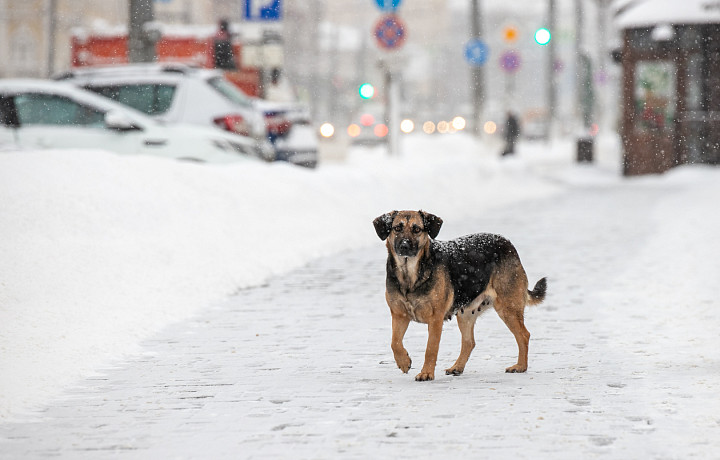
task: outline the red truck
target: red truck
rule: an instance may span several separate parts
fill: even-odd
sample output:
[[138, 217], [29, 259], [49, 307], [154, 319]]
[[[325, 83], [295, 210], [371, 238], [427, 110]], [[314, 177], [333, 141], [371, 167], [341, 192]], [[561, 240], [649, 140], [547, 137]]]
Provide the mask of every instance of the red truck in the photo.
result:
[[[173, 62], [208, 68], [214, 68], [214, 38], [216, 30], [212, 27], [200, 26], [161, 26], [160, 38], [156, 42], [155, 49], [158, 62]], [[89, 32], [77, 28], [71, 39], [71, 67], [97, 66], [129, 63], [128, 54], [128, 34], [126, 28], [118, 27], [111, 30], [100, 32]], [[226, 70], [226, 78], [249, 95], [261, 98], [261, 78], [260, 67], [242, 67], [243, 44], [233, 39], [232, 46], [237, 70]]]

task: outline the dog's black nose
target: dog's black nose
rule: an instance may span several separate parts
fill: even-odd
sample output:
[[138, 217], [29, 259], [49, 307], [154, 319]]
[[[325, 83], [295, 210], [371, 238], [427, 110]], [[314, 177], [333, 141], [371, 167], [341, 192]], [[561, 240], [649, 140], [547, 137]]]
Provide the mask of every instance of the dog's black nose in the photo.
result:
[[408, 239], [401, 239], [396, 247], [396, 251], [397, 251], [399, 255], [408, 256], [412, 255], [413, 251], [413, 247], [412, 242]]

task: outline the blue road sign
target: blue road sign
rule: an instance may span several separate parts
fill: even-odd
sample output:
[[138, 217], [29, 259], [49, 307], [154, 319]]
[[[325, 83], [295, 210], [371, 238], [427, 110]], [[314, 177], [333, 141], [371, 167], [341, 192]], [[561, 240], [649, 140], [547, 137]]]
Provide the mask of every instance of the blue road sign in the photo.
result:
[[472, 39], [467, 42], [464, 49], [466, 61], [471, 65], [477, 67], [482, 66], [487, 61], [489, 53], [489, 48], [481, 39]]
[[281, 0], [245, 0], [244, 19], [251, 21], [278, 21], [282, 18], [281, 9]]
[[402, 0], [375, 0], [380, 10], [387, 12], [392, 12], [396, 11], [400, 4]]
[[379, 46], [385, 49], [393, 49], [398, 48], [404, 43], [405, 37], [405, 25], [396, 14], [387, 14], [380, 19], [376, 24], [374, 31], [374, 35]]

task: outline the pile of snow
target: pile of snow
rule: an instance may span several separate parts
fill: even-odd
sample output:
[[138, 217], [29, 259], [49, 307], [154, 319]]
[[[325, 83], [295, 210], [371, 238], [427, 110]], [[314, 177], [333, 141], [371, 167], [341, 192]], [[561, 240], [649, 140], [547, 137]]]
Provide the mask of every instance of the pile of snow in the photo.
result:
[[535, 177], [521, 160], [498, 162], [495, 152], [485, 150], [469, 136], [409, 138], [402, 158], [390, 159], [380, 150], [356, 150], [343, 164], [325, 165], [313, 171], [282, 164], [244, 163], [228, 166], [198, 165], [150, 157], [120, 156], [100, 151], [61, 151], [9, 152], [0, 154], [0, 378], [0, 418], [6, 418], [48, 400], [63, 388], [108, 360], [136, 351], [141, 340], [169, 323], [181, 320], [241, 288], [258, 285], [269, 277], [301, 266], [311, 259], [364, 245], [378, 244], [371, 220], [392, 209], [427, 209], [450, 221], [517, 200], [548, 195], [559, 188]]
[[[302, 266], [315, 258], [378, 243], [371, 220], [392, 209], [425, 209], [444, 218], [448, 224], [516, 201], [546, 197], [578, 186], [617, 187], [627, 182], [618, 176], [617, 142], [598, 143], [597, 162], [588, 168], [573, 165], [573, 142], [521, 145], [519, 157], [498, 159], [496, 149], [478, 143], [468, 136], [405, 137], [401, 158], [388, 158], [381, 149], [354, 150], [342, 164], [325, 164], [313, 171], [284, 164], [246, 163], [218, 166], [192, 164], [152, 157], [120, 156], [100, 151], [0, 152], [0, 378], [0, 419], [9, 419], [49, 400], [64, 388], [113, 359], [138, 351], [141, 341], [168, 324], [185, 319], [242, 288], [260, 284], [269, 278]], [[685, 216], [672, 221], [658, 217], [655, 237], [647, 243], [648, 257], [628, 269], [627, 277], [647, 286], [646, 295], [659, 302], [675, 289], [693, 298], [709, 299], [715, 286], [700, 279], [677, 284], [648, 283], [643, 267], [656, 259], [655, 254], [688, 248], [686, 258], [673, 257], [677, 264], [666, 267], [673, 279], [683, 279], [685, 273], [718, 274], [718, 257], [695, 258], [706, 242], [714, 242], [718, 218], [706, 215], [720, 191], [716, 168], [686, 167], [660, 177], [633, 179], [632, 184], [690, 189], [658, 208], [662, 215]], [[708, 345], [715, 343], [716, 331], [710, 328], [699, 340]], [[675, 339], [671, 320], [657, 326]], [[688, 203], [698, 203], [692, 212], [683, 212]]]

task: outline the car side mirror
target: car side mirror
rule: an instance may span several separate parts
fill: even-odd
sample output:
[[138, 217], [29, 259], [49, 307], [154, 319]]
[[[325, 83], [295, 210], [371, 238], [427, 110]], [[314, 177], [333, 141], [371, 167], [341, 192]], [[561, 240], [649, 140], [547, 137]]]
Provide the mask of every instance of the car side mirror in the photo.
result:
[[141, 129], [136, 125], [135, 125], [131, 119], [125, 115], [119, 112], [111, 110], [105, 113], [104, 120], [106, 126], [110, 129], [121, 131], [127, 131]]

